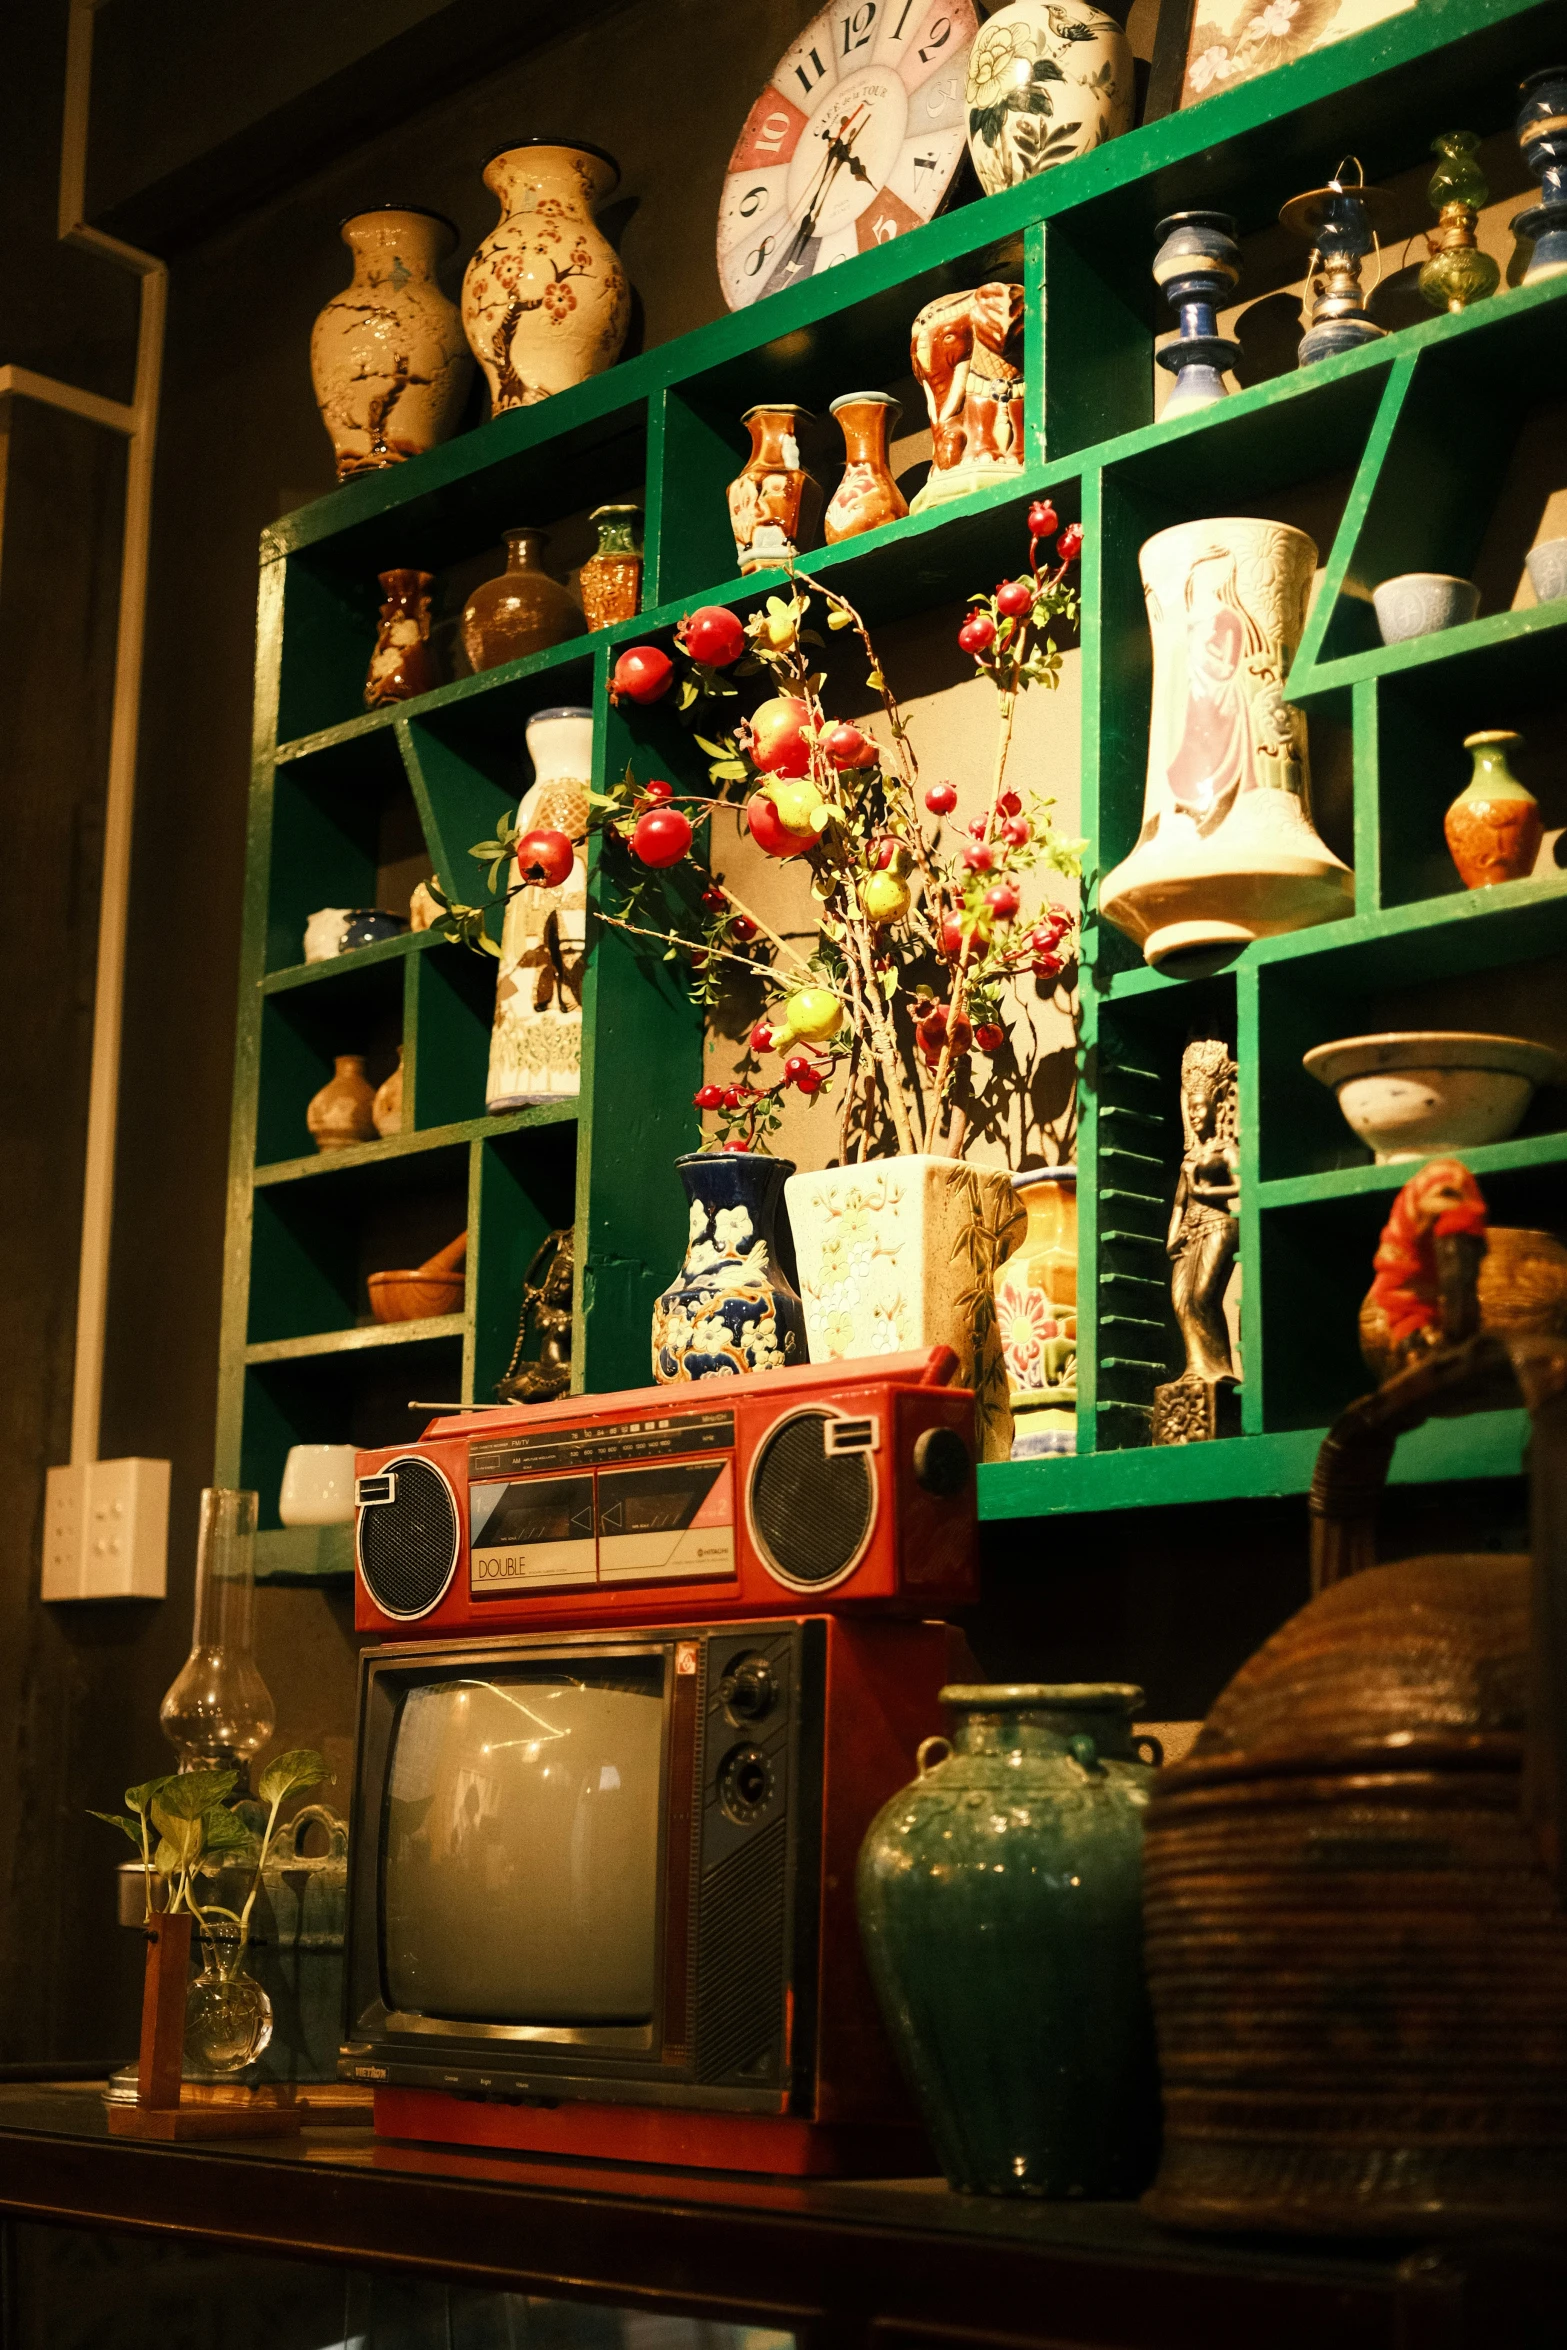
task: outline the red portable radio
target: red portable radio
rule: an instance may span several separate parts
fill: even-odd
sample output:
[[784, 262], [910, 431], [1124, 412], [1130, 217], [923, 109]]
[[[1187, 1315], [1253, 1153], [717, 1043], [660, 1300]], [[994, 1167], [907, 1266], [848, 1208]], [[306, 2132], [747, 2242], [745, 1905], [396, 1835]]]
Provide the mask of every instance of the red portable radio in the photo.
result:
[[439, 1417], [416, 1444], [358, 1455], [356, 1625], [361, 1630], [428, 1639], [552, 1626], [659, 1621], [694, 1604], [715, 1620], [808, 1605], [933, 1617], [976, 1596], [973, 1394], [948, 1385], [956, 1358], [943, 1346], [924, 1352]]

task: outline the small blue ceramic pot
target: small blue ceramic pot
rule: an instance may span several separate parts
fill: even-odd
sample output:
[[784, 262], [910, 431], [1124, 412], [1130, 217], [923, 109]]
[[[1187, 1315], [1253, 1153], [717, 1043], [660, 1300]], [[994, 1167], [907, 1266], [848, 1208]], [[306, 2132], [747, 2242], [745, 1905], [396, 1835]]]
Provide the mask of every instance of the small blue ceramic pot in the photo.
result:
[[376, 909], [358, 909], [348, 913], [339, 952], [347, 952], [397, 937], [408, 927], [406, 918]]
[[762, 1154], [696, 1152], [675, 1161], [691, 1205], [686, 1258], [677, 1277], [655, 1302], [652, 1331], [653, 1373], [661, 1384], [804, 1365], [808, 1358], [802, 1302], [779, 1266], [778, 1234], [784, 1211], [782, 1189], [794, 1163]]
[[1526, 569], [1537, 600], [1541, 604], [1567, 597], [1567, 538], [1557, 538], [1542, 542], [1530, 550], [1526, 557]]
[[1383, 642], [1390, 645], [1473, 621], [1478, 611], [1479, 589], [1474, 583], [1454, 576], [1430, 573], [1412, 573], [1388, 579], [1374, 589], [1372, 598]]

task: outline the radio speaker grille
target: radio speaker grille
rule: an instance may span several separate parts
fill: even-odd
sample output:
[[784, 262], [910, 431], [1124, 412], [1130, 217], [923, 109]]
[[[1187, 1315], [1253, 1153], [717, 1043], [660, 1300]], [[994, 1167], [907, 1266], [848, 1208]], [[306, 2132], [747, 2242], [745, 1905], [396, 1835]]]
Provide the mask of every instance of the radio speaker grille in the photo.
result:
[[811, 1410], [787, 1419], [764, 1443], [753, 1471], [750, 1496], [753, 1525], [768, 1564], [782, 1580], [798, 1587], [820, 1587], [838, 1578], [856, 1559], [870, 1531], [874, 1506], [873, 1471], [864, 1452], [826, 1453], [827, 1415]]
[[460, 1523], [447, 1481], [426, 1462], [410, 1455], [385, 1465], [397, 1481], [394, 1500], [360, 1508], [357, 1541], [360, 1570], [368, 1593], [383, 1612], [406, 1620], [427, 1613], [444, 1594], [455, 1568]]

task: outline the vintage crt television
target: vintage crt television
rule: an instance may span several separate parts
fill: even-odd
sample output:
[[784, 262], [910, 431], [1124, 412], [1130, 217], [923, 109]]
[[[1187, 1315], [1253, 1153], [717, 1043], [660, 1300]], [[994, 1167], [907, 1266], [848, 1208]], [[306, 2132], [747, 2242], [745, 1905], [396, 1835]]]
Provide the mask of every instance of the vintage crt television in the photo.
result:
[[426, 1638], [563, 1624], [657, 1620], [683, 1591], [712, 1618], [811, 1605], [935, 1616], [976, 1596], [973, 1394], [948, 1384], [957, 1364], [949, 1348], [922, 1352], [437, 1417], [417, 1443], [359, 1454], [356, 1517], [356, 1626], [362, 1631]]
[[960, 1636], [931, 1615], [971, 1593], [974, 1543], [973, 1396], [948, 1386], [950, 1355], [910, 1356], [439, 1419], [418, 1445], [360, 1456], [357, 1622], [388, 1637], [362, 1656], [346, 1953], [345, 2077], [374, 2083], [382, 2135], [533, 2151], [795, 2173], [930, 2167], [882, 2028], [859, 1945], [854, 1888], [857, 1853], [874, 1812], [911, 1777], [945, 1680], [973, 1672]]
[[813, 1614], [611, 1630], [602, 1626], [456, 1642], [387, 1644], [362, 1657], [346, 1954], [345, 2078], [376, 2083], [376, 2127], [383, 2135], [542, 2152], [780, 2172], [885, 2172], [930, 2167], [881, 2027], [858, 1941], [854, 1886], [857, 1851], [874, 1812], [910, 1777], [945, 1679], [970, 1671], [959, 1636], [942, 1624]]

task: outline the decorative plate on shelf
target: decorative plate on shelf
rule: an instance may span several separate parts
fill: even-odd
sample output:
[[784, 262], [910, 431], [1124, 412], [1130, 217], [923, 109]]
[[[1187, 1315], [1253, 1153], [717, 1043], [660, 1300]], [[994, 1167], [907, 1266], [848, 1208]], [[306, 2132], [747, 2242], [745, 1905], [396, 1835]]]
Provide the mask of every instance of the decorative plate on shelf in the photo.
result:
[[730, 307], [741, 307], [930, 220], [945, 200], [965, 153], [964, 93], [968, 54], [979, 25], [972, 0], [843, 0], [821, 12], [790, 47], [748, 117], [729, 163], [719, 215], [717, 269]]

